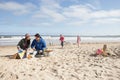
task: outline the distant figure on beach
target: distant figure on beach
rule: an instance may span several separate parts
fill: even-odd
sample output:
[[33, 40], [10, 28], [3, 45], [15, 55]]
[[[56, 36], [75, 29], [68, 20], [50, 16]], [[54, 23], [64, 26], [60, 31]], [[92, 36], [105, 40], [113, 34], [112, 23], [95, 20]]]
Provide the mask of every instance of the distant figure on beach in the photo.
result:
[[29, 53], [29, 50], [28, 50], [30, 47], [30, 36], [27, 32], [27, 34], [25, 34], [25, 38], [21, 39], [18, 43], [17, 46], [18, 52], [15, 54], [14, 54], [12, 58], [15, 59], [22, 59], [27, 57], [27, 53]]
[[62, 49], [64, 46], [64, 37], [61, 33], [59, 41], [60, 39], [61, 43]]
[[96, 56], [99, 55], [106, 56], [110, 55], [110, 54], [107, 49], [107, 45], [103, 45], [103, 48], [102, 49], [98, 49], [96, 52]]
[[31, 47], [33, 50], [33, 57], [35, 57], [36, 55], [40, 55], [39, 54], [44, 56], [44, 51], [46, 48], [46, 43], [42, 37], [41, 38], [40, 34], [36, 33], [38, 34], [35, 34], [35, 38], [32, 42]]
[[77, 37], [77, 43], [78, 47], [79, 47], [81, 39], [79, 35]]
[[50, 46], [53, 45], [52, 41], [52, 37], [50, 36], [49, 35], [48, 40]]

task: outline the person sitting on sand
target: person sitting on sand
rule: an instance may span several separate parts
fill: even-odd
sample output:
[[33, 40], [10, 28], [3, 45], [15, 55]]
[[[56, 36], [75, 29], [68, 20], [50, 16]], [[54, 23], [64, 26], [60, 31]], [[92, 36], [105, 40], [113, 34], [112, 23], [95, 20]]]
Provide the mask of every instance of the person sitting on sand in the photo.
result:
[[32, 42], [31, 47], [32, 48], [34, 52], [33, 53], [34, 56], [32, 57], [34, 57], [39, 54], [42, 55], [44, 55], [44, 51], [46, 48], [46, 43], [42, 37], [37, 33], [35, 36], [35, 38]]
[[61, 42], [62, 49], [64, 45], [64, 36], [62, 35], [60, 35], [60, 39], [59, 39]]
[[103, 45], [103, 48], [102, 49], [98, 49], [96, 52], [96, 56], [97, 55], [107, 56], [111, 54], [107, 51], [107, 45]]
[[27, 50], [30, 46], [30, 36], [27, 32], [27, 34], [25, 34], [25, 38], [21, 39], [17, 45], [18, 52], [19, 51]]
[[25, 38], [24, 38], [19, 41], [17, 45], [18, 53], [14, 54], [12, 58], [14, 59], [18, 59], [22, 58], [20, 59], [27, 57], [27, 55], [26, 55], [28, 51], [28, 48], [30, 48], [30, 36], [27, 32], [27, 34], [25, 34]]

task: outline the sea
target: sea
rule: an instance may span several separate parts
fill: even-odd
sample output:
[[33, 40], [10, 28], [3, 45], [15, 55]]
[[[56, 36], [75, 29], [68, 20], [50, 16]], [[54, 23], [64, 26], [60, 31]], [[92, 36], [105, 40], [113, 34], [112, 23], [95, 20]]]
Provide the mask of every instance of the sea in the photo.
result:
[[[81, 43], [94, 43], [109, 42], [120, 42], [120, 36], [82, 36], [80, 37], [81, 39]], [[18, 42], [23, 38], [24, 38], [24, 35], [0, 35], [0, 46], [13, 46], [17, 45]], [[53, 45], [60, 44], [59, 37], [59, 35], [42, 35], [42, 37], [46, 42], [49, 46], [50, 45], [52, 44]], [[65, 42], [68, 43], [76, 43], [77, 39], [76, 35], [66, 35], [64, 36], [65, 38]], [[31, 43], [34, 38], [33, 34], [31, 37]]]

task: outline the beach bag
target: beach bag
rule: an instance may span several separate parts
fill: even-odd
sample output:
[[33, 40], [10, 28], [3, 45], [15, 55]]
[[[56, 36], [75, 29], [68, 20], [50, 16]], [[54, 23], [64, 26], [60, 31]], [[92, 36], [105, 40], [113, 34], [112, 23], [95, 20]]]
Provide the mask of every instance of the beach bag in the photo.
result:
[[24, 51], [20, 51], [22, 52], [18, 52], [18, 54], [20, 57], [20, 59], [22, 59], [26, 58], [26, 52]]
[[12, 59], [21, 59], [26, 58], [26, 52], [24, 51], [20, 51], [22, 52], [15, 53], [12, 57]]

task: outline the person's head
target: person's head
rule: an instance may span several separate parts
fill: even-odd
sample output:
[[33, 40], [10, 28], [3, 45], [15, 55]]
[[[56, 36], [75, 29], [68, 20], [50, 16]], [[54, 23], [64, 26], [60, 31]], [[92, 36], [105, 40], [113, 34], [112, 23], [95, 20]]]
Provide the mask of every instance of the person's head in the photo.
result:
[[103, 50], [104, 52], [107, 48], [107, 45], [103, 45]]
[[60, 38], [61, 37], [64, 35], [60, 34]]
[[80, 37], [78, 34], [77, 37]]
[[30, 40], [30, 36], [27, 32], [25, 35], [25, 38], [26, 40]]
[[35, 38], [37, 41], [40, 40], [40, 34], [38, 32], [36, 35], [35, 33]]

